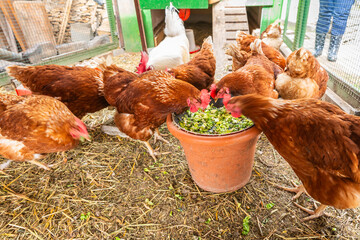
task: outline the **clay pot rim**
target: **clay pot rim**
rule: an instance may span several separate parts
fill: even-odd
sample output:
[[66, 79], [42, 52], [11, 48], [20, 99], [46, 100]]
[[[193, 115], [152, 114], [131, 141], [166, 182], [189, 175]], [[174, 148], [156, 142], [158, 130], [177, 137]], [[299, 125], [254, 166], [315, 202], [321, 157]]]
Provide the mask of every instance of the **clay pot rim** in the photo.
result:
[[224, 134], [201, 134], [188, 131], [181, 128], [173, 119], [173, 115], [174, 113], [167, 115], [167, 121], [168, 128], [171, 127], [179, 130], [179, 134], [186, 136], [206, 140], [204, 139], [215, 138], [219, 139], [220, 138], [227, 139], [235, 137], [239, 137], [239, 135], [241, 135], [248, 134], [250, 130], [252, 132], [250, 133], [259, 134], [262, 132], [254, 125], [253, 125], [243, 130], [235, 132]]

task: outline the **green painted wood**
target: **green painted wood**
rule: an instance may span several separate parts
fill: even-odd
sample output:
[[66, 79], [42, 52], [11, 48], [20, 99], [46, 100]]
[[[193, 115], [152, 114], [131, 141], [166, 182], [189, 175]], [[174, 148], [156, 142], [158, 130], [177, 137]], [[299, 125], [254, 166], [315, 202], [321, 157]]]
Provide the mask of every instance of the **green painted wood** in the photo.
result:
[[[288, 0], [287, 3], [286, 13], [284, 25], [283, 34], [283, 39], [287, 38], [288, 39], [286, 35], [286, 34], [288, 27], [288, 20], [291, 4], [291, 0]], [[290, 47], [291, 46], [286, 43], [289, 48], [292, 49], [292, 46]]]
[[132, 15], [120, 15], [120, 17], [122, 28], [124, 39], [124, 43], [126, 51], [134, 52], [141, 51], [141, 42], [136, 15], [135, 13]]
[[[176, 8], [180, 9], [184, 8], [197, 9], [207, 9], [208, 7], [208, 0], [173, 0], [171, 1]], [[168, 0], [140, 0], [140, 5], [141, 9], [164, 9], [168, 6], [170, 1]]]
[[262, 12], [260, 28], [260, 32], [263, 32], [269, 24], [273, 23], [276, 20], [281, 18], [281, 14], [283, 1], [281, 0], [273, 0], [273, 5], [270, 7], [264, 7], [262, 8]]
[[10, 78], [7, 74], [6, 72], [2, 72], [1, 74], [0, 72], [0, 86], [2, 86], [6, 85], [10, 83]]
[[54, 56], [54, 58], [50, 58], [35, 65], [45, 65], [49, 64], [66, 65], [72, 64], [76, 62], [91, 58], [106, 52], [116, 49], [119, 45], [116, 43], [109, 43], [104, 45], [91, 49], [80, 50], [76, 52], [69, 54], [64, 55]]
[[295, 30], [294, 47], [296, 49], [301, 48], [303, 45], [304, 39], [306, 32], [306, 27], [308, 15], [309, 8], [310, 4], [310, 0], [303, 0], [305, 1], [300, 1], [299, 3], [297, 15], [296, 26]]
[[283, 40], [286, 45], [293, 51], [294, 51], [294, 48], [293, 41], [290, 39], [285, 35], [283, 35]]
[[110, 28], [112, 40], [115, 43], [119, 41], [119, 39], [116, 34], [116, 27], [115, 16], [113, 7], [113, 3], [112, 0], [106, 0], [106, 4], [108, 17]]
[[360, 94], [350, 86], [344, 82], [343, 82], [336, 77], [330, 72], [328, 72], [329, 76], [329, 80], [327, 84], [328, 88], [329, 88], [335, 92], [336, 94], [353, 107], [356, 108], [360, 109]]
[[295, 26], [295, 31], [294, 40], [292, 41], [286, 36], [288, 27], [288, 18], [290, 10], [291, 0], [288, 0], [285, 21], [284, 25], [283, 38], [286, 45], [293, 51], [297, 49], [302, 47], [303, 45], [306, 32], [306, 28], [310, 4], [310, 0], [305, 0], [299, 1], [298, 9], [297, 14], [297, 18]]
[[147, 47], [149, 48], [154, 47], [154, 40], [153, 27], [152, 23], [151, 10], [142, 10], [143, 23], [146, 37]]
[[[59, 56], [55, 56], [47, 60], [37, 64], [35, 65], [45, 65], [50, 64], [65, 65], [69, 65], [74, 63], [80, 61], [94, 57], [101, 54], [112, 50], [117, 48], [119, 44], [113, 43], [109, 43], [92, 49], [84, 50], [77, 51], [73, 53], [61, 55]], [[2, 86], [10, 83], [10, 78], [5, 72], [1, 73], [0, 74], [0, 86]]]

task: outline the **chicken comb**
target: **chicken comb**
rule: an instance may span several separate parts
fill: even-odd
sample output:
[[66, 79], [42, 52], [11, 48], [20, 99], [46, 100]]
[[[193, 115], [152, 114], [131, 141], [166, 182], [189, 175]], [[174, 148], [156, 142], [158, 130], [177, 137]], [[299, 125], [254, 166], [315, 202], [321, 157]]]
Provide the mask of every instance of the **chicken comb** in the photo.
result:
[[149, 55], [144, 51], [142, 51], [141, 54], [141, 59], [139, 65], [135, 68], [137, 69], [136, 73], [140, 74], [147, 71], [146, 66], [149, 59]]
[[21, 84], [20, 86], [19, 84], [18, 88], [17, 86], [15, 90], [18, 96], [21, 96], [32, 95], [32, 91], [26, 88]]

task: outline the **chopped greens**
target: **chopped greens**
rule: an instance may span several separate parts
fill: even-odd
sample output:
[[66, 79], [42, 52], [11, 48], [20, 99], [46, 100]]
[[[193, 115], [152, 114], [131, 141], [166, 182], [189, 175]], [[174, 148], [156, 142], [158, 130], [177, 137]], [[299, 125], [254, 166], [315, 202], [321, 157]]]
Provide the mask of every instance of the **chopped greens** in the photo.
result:
[[235, 118], [231, 116], [224, 107], [217, 108], [210, 104], [205, 110], [199, 110], [195, 113], [191, 113], [188, 109], [179, 119], [179, 126], [186, 130], [197, 133], [204, 134], [225, 134], [240, 131], [249, 127], [253, 125], [253, 122], [245, 117], [244, 115], [239, 118]]

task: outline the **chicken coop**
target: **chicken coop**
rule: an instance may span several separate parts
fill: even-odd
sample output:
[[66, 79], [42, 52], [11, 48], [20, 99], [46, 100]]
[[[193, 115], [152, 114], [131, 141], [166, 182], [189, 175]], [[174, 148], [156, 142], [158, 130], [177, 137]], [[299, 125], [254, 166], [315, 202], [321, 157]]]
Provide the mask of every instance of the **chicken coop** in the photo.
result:
[[[194, 1], [190, 0], [182, 1], [177, 1], [172, 1], [176, 8], [189, 10], [190, 13], [184, 24], [188, 34], [194, 33], [194, 43], [191, 50], [195, 51], [201, 44], [204, 38], [210, 35], [213, 36], [215, 54], [217, 61], [217, 75], [231, 70], [231, 59], [226, 56], [223, 50], [224, 43], [235, 42], [235, 35], [236, 31], [241, 30], [250, 33], [255, 29], [260, 28], [262, 32], [270, 24], [281, 16], [282, 0], [204, 0]], [[169, 1], [164, 0], [158, 1], [139, 0], [142, 16], [146, 42], [148, 47], [153, 47], [158, 45], [165, 36], [163, 31], [165, 26], [164, 19], [165, 16], [164, 11], [165, 7], [169, 5]], [[141, 51], [140, 33], [134, 28], [137, 28], [135, 15], [133, 1], [125, 1], [124, 8], [120, 10], [125, 46], [129, 51]]]
[[60, 0], [28, 1], [6, 0], [0, 0], [0, 86], [9, 82], [5, 71], [5, 67], [13, 64], [20, 65], [69, 64], [92, 57], [116, 48], [119, 44], [116, 30], [114, 10], [112, 0]]

